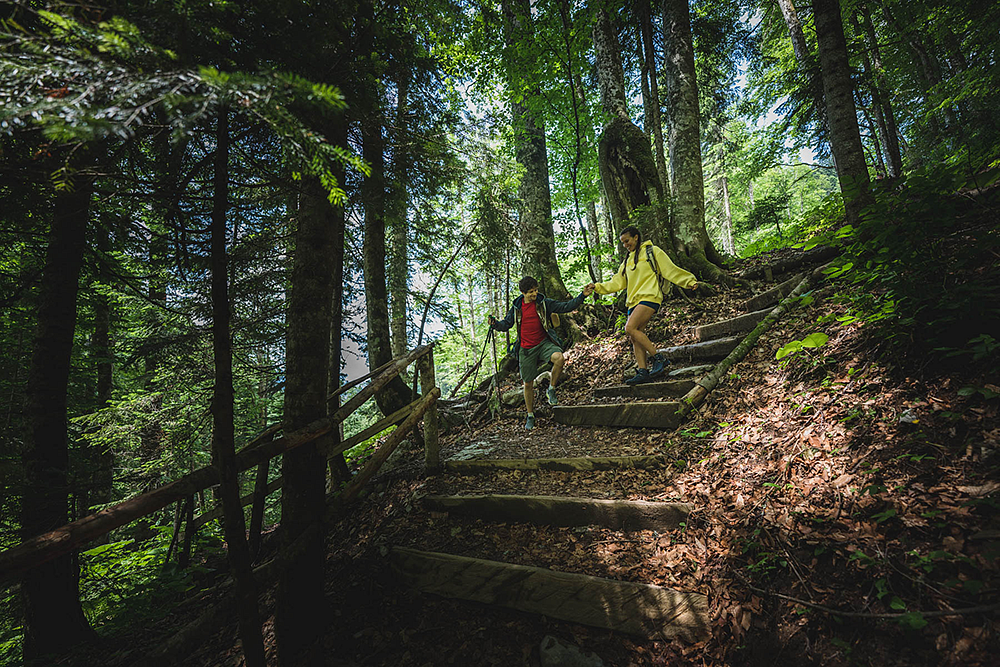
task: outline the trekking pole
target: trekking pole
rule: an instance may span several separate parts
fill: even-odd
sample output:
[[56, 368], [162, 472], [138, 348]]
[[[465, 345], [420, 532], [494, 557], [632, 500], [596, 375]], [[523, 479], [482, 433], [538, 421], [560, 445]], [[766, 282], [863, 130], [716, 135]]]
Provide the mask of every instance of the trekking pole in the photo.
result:
[[496, 387], [497, 391], [498, 404], [497, 409], [497, 415], [499, 416], [502, 410], [503, 403], [499, 385], [499, 368], [497, 359], [496, 342], [495, 332], [491, 326], [489, 332], [489, 333], [493, 340], [492, 346], [493, 350], [493, 356], [495, 371], [494, 379], [493, 381]]

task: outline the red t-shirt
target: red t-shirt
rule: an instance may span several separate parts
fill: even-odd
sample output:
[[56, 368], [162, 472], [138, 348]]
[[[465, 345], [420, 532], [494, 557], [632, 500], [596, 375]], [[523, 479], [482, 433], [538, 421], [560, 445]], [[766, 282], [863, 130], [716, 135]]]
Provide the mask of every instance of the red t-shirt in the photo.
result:
[[522, 303], [522, 314], [520, 336], [520, 344], [522, 348], [532, 348], [545, 340], [546, 335], [540, 319], [537, 312], [537, 302], [530, 303]]

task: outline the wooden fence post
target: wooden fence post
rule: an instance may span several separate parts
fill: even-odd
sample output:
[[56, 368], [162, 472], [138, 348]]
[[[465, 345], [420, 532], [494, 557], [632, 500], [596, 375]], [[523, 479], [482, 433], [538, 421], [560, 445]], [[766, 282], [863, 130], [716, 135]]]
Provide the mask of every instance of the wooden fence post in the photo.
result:
[[[437, 471], [440, 466], [440, 450], [437, 406], [435, 401], [428, 408], [423, 417], [425, 450], [425, 470], [430, 471]], [[420, 374], [421, 393], [425, 396], [436, 387], [433, 348], [420, 358], [418, 369]]]

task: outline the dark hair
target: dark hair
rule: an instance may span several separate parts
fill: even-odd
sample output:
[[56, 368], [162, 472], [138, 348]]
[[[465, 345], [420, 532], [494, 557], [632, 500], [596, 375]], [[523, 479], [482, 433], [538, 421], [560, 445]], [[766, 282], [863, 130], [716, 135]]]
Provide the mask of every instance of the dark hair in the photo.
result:
[[538, 287], [538, 283], [536, 279], [530, 276], [525, 276], [520, 280], [518, 285], [520, 292], [523, 294], [532, 289], [533, 288]]
[[[634, 270], [637, 265], [639, 253], [639, 248], [642, 243], [642, 235], [638, 228], [634, 226], [629, 226], [622, 230], [619, 236], [627, 234], [638, 237], [637, 243], [634, 251], [633, 268]], [[623, 272], [624, 270], [624, 264], [623, 266]]]

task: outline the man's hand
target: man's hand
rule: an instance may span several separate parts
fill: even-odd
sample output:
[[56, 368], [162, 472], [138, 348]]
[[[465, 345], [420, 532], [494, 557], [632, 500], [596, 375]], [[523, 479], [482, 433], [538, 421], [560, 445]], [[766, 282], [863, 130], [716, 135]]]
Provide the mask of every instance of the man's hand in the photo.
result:
[[488, 316], [488, 323], [492, 329], [493, 325], [497, 322], [497, 319], [490, 314]]
[[584, 296], [590, 296], [594, 292], [595, 288], [595, 283], [589, 283], [583, 288], [583, 292]]

